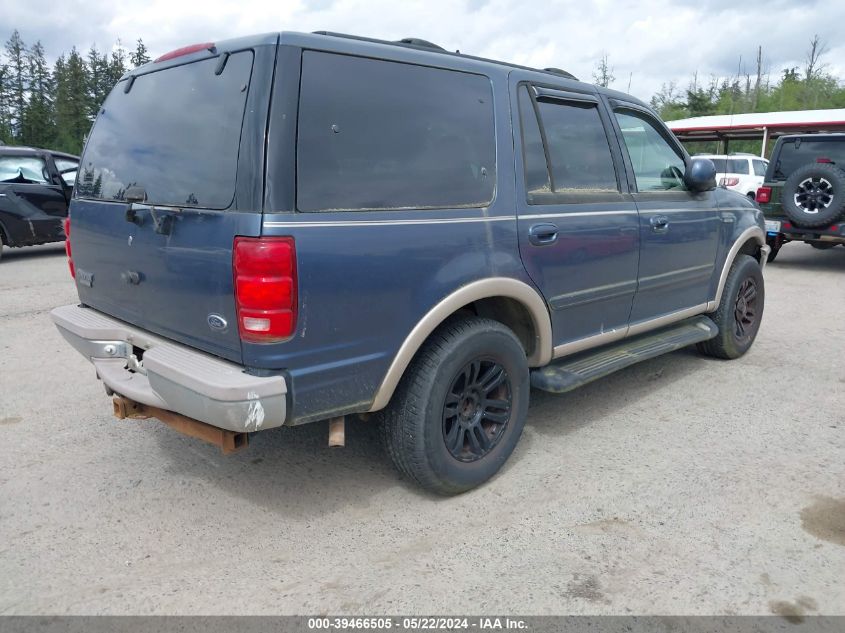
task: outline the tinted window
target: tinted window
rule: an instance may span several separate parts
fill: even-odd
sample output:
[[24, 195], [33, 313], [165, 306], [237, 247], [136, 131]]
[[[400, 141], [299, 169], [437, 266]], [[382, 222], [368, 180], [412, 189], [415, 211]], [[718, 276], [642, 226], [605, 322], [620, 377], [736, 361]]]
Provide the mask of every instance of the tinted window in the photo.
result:
[[519, 91], [519, 104], [521, 124], [526, 190], [529, 194], [538, 193], [547, 193], [551, 191], [550, 179], [541, 135], [533, 103], [526, 86], [522, 86]]
[[405, 64], [308, 51], [303, 54], [297, 149], [297, 207], [302, 211], [469, 207], [487, 205], [493, 198], [495, 182], [495, 145], [491, 82], [483, 76]]
[[750, 173], [749, 160], [745, 158], [740, 158], [738, 159], [729, 159], [728, 163], [729, 173], [740, 174], [746, 175]]
[[714, 165], [717, 173], [726, 173], [727, 169], [727, 159], [723, 158], [710, 158]]
[[635, 175], [638, 191], [655, 191], [685, 189], [683, 178], [685, 164], [682, 158], [656, 128], [650, 118], [637, 112], [615, 112]]
[[815, 162], [820, 158], [828, 160], [841, 167], [845, 168], [845, 138], [837, 140], [809, 139], [790, 139], [783, 142], [780, 153], [775, 162], [774, 177], [778, 180], [785, 180], [794, 171], [805, 164]]
[[215, 58], [183, 65], [137, 77], [128, 93], [124, 92], [125, 83], [121, 82], [107, 99], [86, 146], [77, 183], [77, 196], [121, 201], [128, 186], [143, 186], [149, 203], [155, 204], [223, 209], [231, 204], [234, 194], [239, 143], [245, 103], [252, 65], [252, 52], [242, 52], [230, 56], [222, 73], [214, 75], [219, 59]]
[[43, 184], [49, 181], [45, 163], [42, 159], [35, 156], [0, 156], [0, 182], [33, 183]]
[[553, 190], [557, 192], [575, 190], [618, 191], [618, 186], [609, 146], [596, 104], [582, 104], [577, 102], [541, 101], [538, 105], [543, 128], [545, 134], [551, 166]]
[[755, 159], [751, 162], [753, 163], [754, 174], [757, 176], [765, 176], [767, 165], [765, 161]]

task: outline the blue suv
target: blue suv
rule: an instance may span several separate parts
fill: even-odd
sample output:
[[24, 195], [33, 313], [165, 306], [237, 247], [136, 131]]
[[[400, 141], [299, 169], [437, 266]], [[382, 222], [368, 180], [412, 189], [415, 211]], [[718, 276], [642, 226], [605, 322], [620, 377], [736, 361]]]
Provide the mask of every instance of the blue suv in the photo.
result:
[[632, 96], [584, 83], [557, 69], [538, 70], [449, 52], [422, 40], [382, 41], [330, 33], [281, 33], [185, 47], [125, 75], [105, 102], [85, 147], [70, 212], [68, 252], [80, 303], [55, 309], [51, 316], [65, 338], [94, 364], [119, 417], [153, 417], [231, 451], [247, 445], [248, 433], [330, 419], [330, 440], [342, 444], [345, 419], [377, 414], [388, 453], [402, 473], [427, 489], [450, 495], [475, 487], [496, 473], [512, 452], [525, 424], [531, 387], [561, 393], [646, 358], [695, 344], [707, 355], [736, 359], [752, 345], [761, 321], [765, 291], [761, 272], [768, 252], [761, 212], [744, 196], [715, 187], [713, 163], [689, 157], [653, 111]]

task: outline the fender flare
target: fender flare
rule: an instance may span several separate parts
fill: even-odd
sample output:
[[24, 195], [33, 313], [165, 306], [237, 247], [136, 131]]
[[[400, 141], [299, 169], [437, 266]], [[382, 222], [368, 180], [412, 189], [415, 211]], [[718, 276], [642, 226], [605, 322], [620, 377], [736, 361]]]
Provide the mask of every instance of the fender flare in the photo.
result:
[[[716, 310], [720, 303], [730, 269], [736, 257], [739, 253], [741, 249], [748, 241], [753, 239], [759, 246], [765, 245], [765, 234], [759, 226], [753, 226], [746, 229], [736, 237], [731, 248], [726, 257], [720, 276], [716, 294], [714, 299], [707, 304], [706, 311], [709, 312]], [[762, 264], [765, 265], [765, 257]]]
[[534, 352], [528, 356], [528, 366], [542, 366], [551, 362], [553, 345], [551, 321], [545, 301], [535, 288], [520, 280], [504, 277], [493, 277], [472, 282], [456, 290], [441, 300], [424, 315], [403, 341], [377, 391], [369, 411], [378, 411], [387, 405], [404, 373], [416, 353], [431, 333], [451, 315], [461, 308], [475, 301], [489, 298], [504, 297], [518, 301], [528, 312], [531, 317], [535, 335]]

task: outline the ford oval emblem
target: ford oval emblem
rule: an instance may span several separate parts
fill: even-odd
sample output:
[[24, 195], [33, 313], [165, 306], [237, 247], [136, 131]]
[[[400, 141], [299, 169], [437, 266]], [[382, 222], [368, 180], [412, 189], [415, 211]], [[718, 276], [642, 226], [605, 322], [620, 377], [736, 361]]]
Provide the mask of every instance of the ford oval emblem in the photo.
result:
[[219, 331], [225, 331], [228, 325], [226, 319], [221, 316], [213, 313], [208, 315], [207, 322], [209, 326], [212, 330]]

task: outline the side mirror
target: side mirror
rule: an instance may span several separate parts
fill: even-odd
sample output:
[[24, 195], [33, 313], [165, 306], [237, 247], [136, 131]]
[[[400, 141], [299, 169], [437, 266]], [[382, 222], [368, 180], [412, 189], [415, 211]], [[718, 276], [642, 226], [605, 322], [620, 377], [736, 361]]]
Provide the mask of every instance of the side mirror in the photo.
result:
[[686, 167], [684, 175], [684, 183], [690, 191], [697, 193], [713, 190], [716, 186], [716, 169], [714, 164], [710, 159], [704, 158], [692, 158]]

